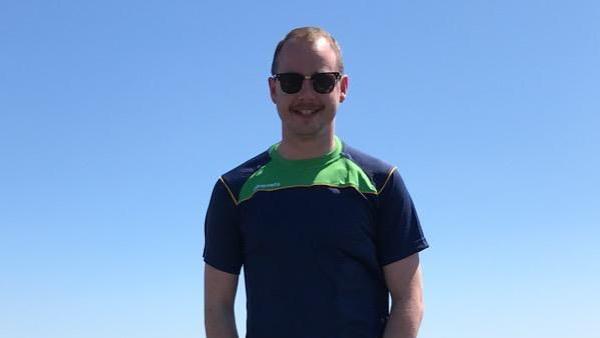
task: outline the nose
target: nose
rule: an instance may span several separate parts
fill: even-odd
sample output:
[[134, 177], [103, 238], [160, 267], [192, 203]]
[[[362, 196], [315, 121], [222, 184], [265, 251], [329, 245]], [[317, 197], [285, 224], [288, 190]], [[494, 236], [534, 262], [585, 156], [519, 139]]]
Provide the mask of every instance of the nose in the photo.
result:
[[316, 94], [313, 87], [311, 79], [306, 79], [306, 77], [303, 81], [302, 86], [298, 94], [299, 97], [314, 97]]

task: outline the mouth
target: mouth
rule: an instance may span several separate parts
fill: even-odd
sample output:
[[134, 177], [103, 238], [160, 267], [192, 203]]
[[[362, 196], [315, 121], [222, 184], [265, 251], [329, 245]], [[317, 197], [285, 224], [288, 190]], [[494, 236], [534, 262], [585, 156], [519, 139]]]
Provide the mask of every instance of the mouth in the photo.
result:
[[290, 110], [293, 114], [302, 116], [306, 117], [315, 115], [322, 109], [318, 108], [302, 108], [300, 109], [292, 109]]

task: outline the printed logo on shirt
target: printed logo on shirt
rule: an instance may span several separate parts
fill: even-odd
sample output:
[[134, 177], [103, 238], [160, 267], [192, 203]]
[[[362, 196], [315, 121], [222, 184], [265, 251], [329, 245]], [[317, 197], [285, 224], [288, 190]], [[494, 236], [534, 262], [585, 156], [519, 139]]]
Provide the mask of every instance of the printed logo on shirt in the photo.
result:
[[328, 188], [329, 191], [335, 194], [340, 194], [340, 190], [339, 189], [330, 187], [331, 188]]
[[278, 182], [273, 182], [275, 183], [263, 184], [259, 184], [254, 187], [253, 191], [255, 192], [260, 189], [263, 189], [276, 188], [282, 185]]

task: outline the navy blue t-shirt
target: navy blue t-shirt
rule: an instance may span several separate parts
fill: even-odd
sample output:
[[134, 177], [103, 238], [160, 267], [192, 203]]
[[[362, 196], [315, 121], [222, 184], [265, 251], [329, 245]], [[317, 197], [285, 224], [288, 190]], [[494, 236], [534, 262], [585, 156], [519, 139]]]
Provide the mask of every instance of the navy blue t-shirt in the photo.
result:
[[305, 160], [287, 160], [278, 155], [277, 145], [223, 175], [215, 185], [206, 216], [204, 261], [216, 269], [237, 275], [244, 265], [247, 301], [247, 338], [378, 338], [382, 336], [389, 312], [388, 293], [383, 274], [382, 266], [407, 257], [428, 247], [412, 201], [396, 168], [344, 144], [336, 137], [336, 149], [321, 157]]

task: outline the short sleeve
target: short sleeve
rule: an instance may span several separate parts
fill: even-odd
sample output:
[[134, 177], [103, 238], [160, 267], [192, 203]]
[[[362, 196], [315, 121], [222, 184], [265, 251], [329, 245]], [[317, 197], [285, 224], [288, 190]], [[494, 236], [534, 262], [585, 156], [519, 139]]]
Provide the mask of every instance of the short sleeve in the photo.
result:
[[425, 238], [419, 221], [418, 216], [412, 201], [400, 175], [396, 169], [392, 169], [392, 172], [388, 178], [379, 195], [378, 211], [377, 218], [377, 249], [379, 261], [382, 266], [407, 257], [413, 254], [425, 249], [429, 246]]
[[205, 222], [205, 244], [203, 256], [206, 263], [222, 271], [233, 274], [239, 274], [242, 264], [242, 255], [240, 227], [239, 227], [237, 207], [224, 183], [221, 178], [215, 185], [212, 194], [206, 215]]

